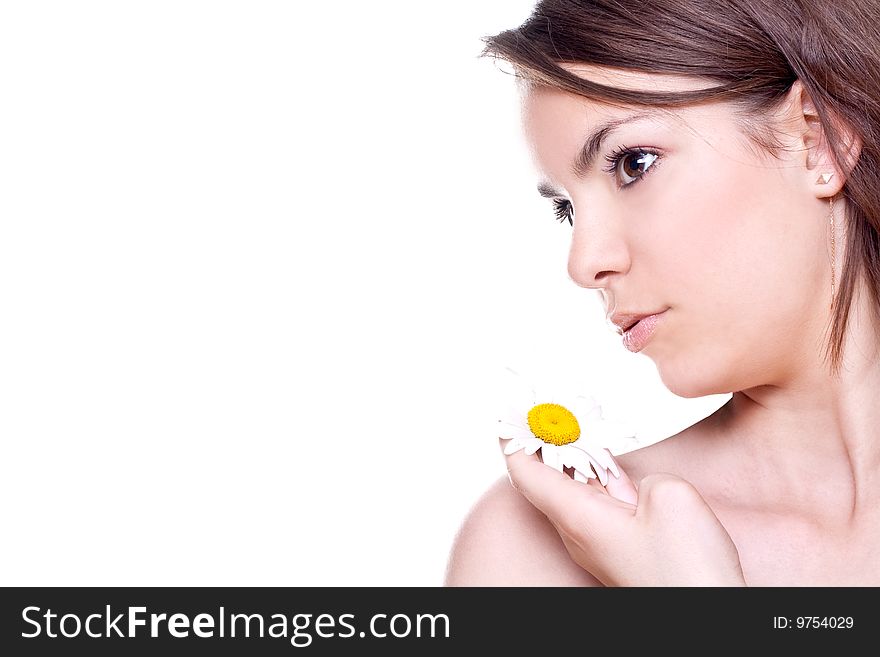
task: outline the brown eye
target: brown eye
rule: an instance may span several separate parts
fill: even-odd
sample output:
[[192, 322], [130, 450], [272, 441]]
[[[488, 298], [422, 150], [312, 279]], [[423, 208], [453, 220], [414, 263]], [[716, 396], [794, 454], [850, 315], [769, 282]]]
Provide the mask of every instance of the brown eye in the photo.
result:
[[620, 178], [620, 182], [621, 186], [629, 185], [646, 173], [651, 166], [660, 157], [655, 153], [643, 151], [633, 151], [622, 154], [617, 163], [616, 170]]

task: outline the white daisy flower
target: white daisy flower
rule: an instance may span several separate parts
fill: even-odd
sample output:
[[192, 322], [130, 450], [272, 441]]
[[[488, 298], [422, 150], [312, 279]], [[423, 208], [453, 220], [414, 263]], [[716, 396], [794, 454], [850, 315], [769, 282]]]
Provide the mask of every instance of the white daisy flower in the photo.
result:
[[500, 391], [503, 395], [501, 416], [498, 420], [498, 432], [501, 439], [510, 441], [505, 445], [504, 453], [509, 455], [521, 449], [530, 456], [540, 450], [543, 462], [561, 472], [565, 466], [573, 468], [575, 480], [583, 482], [597, 477], [603, 486], [607, 483], [609, 470], [618, 478], [619, 471], [606, 447], [610, 443], [635, 436], [622, 436], [626, 431], [620, 424], [603, 419], [601, 408], [594, 398], [581, 395], [575, 396], [560, 395], [556, 391], [535, 389], [510, 368], [506, 368], [505, 382]]

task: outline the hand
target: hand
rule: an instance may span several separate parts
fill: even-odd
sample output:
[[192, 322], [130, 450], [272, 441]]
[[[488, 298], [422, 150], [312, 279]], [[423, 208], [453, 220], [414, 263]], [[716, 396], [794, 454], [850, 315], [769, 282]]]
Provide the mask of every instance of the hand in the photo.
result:
[[585, 485], [541, 463], [537, 454], [529, 455], [519, 451], [505, 457], [511, 482], [533, 505], [545, 514], [557, 530], [573, 560], [607, 586], [746, 586], [737, 550], [730, 536], [693, 485], [671, 474], [653, 474], [645, 476], [637, 489], [619, 465], [620, 479], [611, 474], [605, 487], [593, 478]]

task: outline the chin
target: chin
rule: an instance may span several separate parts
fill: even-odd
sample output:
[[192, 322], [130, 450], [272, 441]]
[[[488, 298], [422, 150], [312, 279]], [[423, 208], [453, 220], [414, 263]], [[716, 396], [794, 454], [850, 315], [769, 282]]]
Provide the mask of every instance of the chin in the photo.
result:
[[725, 394], [735, 389], [734, 384], [728, 377], [719, 376], [718, 372], [724, 372], [727, 368], [704, 366], [698, 367], [687, 365], [679, 367], [671, 367], [666, 364], [659, 364], [654, 362], [663, 385], [672, 393], [683, 398], [695, 398], [718, 394]]

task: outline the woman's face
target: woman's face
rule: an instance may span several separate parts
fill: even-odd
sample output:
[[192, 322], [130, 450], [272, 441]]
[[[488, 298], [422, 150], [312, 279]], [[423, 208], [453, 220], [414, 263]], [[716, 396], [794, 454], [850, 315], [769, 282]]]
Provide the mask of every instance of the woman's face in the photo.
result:
[[[666, 387], [683, 398], [735, 391], [757, 386], [790, 384], [808, 363], [803, 355], [819, 352], [830, 299], [830, 263], [827, 248], [827, 200], [818, 199], [810, 183], [804, 137], [797, 121], [784, 123], [791, 128], [780, 136], [786, 147], [776, 159], [746, 138], [732, 106], [718, 103], [673, 110], [613, 107], [547, 87], [534, 86], [523, 89], [523, 124], [532, 155], [541, 174], [540, 189], [562, 213], [571, 208], [573, 226], [566, 220], [560, 229], [573, 231], [568, 266], [570, 276], [580, 286], [599, 289], [609, 313], [648, 314], [666, 310], [642, 352], [653, 360]], [[696, 79], [621, 72], [595, 67], [570, 68], [579, 75], [601, 83], [627, 88], [677, 91], [712, 86]], [[593, 158], [577, 173], [573, 168], [590, 136], [602, 128]], [[787, 102], [784, 117], [803, 117], [799, 99], [796, 107]]]

